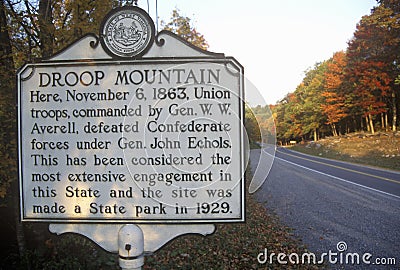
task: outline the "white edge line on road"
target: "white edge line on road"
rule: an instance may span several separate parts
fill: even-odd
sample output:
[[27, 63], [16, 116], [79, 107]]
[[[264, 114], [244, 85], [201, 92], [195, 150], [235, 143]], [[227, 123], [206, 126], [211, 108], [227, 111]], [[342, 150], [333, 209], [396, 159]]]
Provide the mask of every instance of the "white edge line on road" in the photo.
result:
[[[400, 199], [400, 196], [399, 196], [389, 193], [379, 190], [366, 186], [356, 183], [346, 180], [342, 178], [338, 177], [328, 174], [309, 168], [281, 158], [275, 156], [274, 158], [288, 163], [313, 172], [318, 173], [322, 175], [327, 176], [346, 183], [352, 184], [356, 186], [360, 187], [373, 191], [386, 195], [391, 196], [397, 199]], [[262, 151], [268, 155], [270, 155], [270, 154], [264, 151]]]
[[366, 168], [383, 172], [388, 172], [394, 174], [399, 174], [400, 176], [400, 171], [390, 170], [391, 169], [382, 168], [370, 165], [361, 164], [345, 161], [338, 160], [334, 159], [324, 158], [326, 157], [315, 156], [292, 150], [285, 148], [284, 148], [286, 151], [300, 155], [302, 155], [308, 157], [324, 160], [340, 163], [342, 164], [356, 166], [354, 167]]

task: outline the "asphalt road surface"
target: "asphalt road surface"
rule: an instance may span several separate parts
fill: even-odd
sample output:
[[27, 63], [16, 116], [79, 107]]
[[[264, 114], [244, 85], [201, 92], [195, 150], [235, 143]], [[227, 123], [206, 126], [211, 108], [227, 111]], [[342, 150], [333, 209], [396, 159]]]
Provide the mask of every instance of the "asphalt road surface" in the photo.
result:
[[256, 194], [258, 201], [264, 204], [278, 215], [284, 224], [294, 229], [294, 234], [301, 239], [310, 252], [320, 255], [324, 253], [332, 254], [331, 259], [324, 257], [331, 269], [400, 269], [400, 173], [320, 158], [302, 154], [282, 148], [277, 148], [271, 169], [269, 164], [258, 164], [258, 160], [271, 160], [274, 152], [268, 149], [251, 150], [250, 159], [253, 173], [257, 168], [264, 173], [257, 172], [257, 177], [263, 174], [267, 178]]

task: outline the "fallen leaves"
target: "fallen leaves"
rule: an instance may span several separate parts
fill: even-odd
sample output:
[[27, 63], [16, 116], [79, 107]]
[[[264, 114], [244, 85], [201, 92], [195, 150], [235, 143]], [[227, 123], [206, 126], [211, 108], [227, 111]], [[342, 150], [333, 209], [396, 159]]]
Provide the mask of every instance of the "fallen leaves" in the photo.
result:
[[[271, 264], [260, 264], [257, 260], [257, 256], [266, 248], [272, 252], [289, 254], [295, 252], [299, 254], [307, 251], [304, 246], [290, 234], [290, 229], [280, 224], [278, 218], [274, 215], [269, 213], [262, 205], [258, 203], [249, 195], [246, 199], [246, 223], [218, 224], [214, 234], [205, 237], [198, 235], [186, 235], [175, 239], [151, 256], [146, 258], [145, 262], [144, 269], [262, 269], [287, 269], [288, 265], [281, 265], [276, 260]], [[292, 265], [291, 269], [319, 269], [324, 266], [302, 265]]]

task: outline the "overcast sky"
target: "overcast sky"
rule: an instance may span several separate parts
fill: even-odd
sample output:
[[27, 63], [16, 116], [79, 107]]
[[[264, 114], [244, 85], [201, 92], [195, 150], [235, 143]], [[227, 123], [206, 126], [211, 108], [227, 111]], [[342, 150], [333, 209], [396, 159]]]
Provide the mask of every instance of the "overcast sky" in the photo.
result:
[[[158, 10], [159, 20], [169, 21], [173, 9], [179, 8], [180, 14], [191, 18], [194, 25], [199, 32], [204, 35], [210, 46], [209, 50], [235, 57], [245, 68], [245, 76], [263, 96], [267, 104], [274, 104], [288, 93], [293, 92], [304, 76], [304, 71], [311, 67], [316, 63], [330, 58], [334, 52], [346, 49], [347, 43], [352, 37], [357, 24], [363, 15], [367, 15], [376, 4], [376, 0], [227, 0], [158, 0]], [[148, 0], [150, 14], [155, 22], [155, 0]], [[253, 95], [248, 98], [249, 103], [254, 105], [261, 102]], [[139, 0], [138, 5], [148, 11], [146, 0]], [[250, 92], [256, 91], [250, 87]]]

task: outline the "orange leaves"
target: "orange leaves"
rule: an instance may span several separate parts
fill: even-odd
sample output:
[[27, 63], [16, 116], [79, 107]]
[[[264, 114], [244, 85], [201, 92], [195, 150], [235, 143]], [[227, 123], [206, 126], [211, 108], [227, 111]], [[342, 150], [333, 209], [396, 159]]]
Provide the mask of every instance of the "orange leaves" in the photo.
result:
[[274, 107], [274, 114], [276, 118], [277, 140], [284, 144], [291, 140], [308, 140], [315, 136], [315, 129], [320, 130], [322, 134], [329, 135], [326, 131], [330, 128], [333, 135], [362, 130], [374, 131], [375, 126], [388, 130], [390, 126], [394, 132], [400, 120], [400, 49], [400, 6], [399, 1], [391, 0], [380, 0], [377, 7], [373, 9], [371, 14], [363, 17], [356, 27], [353, 38], [349, 41], [347, 50], [334, 53], [332, 58], [315, 67], [306, 71], [305, 76], [294, 92], [289, 94]]
[[376, 15], [375, 11], [380, 9], [376, 9], [370, 16], [364, 16], [358, 25], [353, 38], [349, 43], [347, 57], [348, 55], [348, 80], [354, 84], [354, 92], [362, 111], [363, 115], [371, 115], [378, 114], [387, 110], [387, 105], [383, 100], [390, 95], [392, 90], [390, 84], [393, 79], [390, 74], [393, 68], [393, 60], [390, 56], [388, 46], [384, 45], [392, 38], [387, 31], [381, 27], [377, 21], [372, 19]]
[[364, 115], [368, 115], [369, 114], [374, 115], [378, 114], [387, 110], [386, 103], [382, 100], [390, 94], [391, 88], [389, 84], [390, 80], [388, 73], [383, 69], [384, 63], [372, 61], [360, 61], [355, 63], [350, 67], [354, 72], [354, 76], [352, 79], [355, 83], [354, 93], [357, 97], [359, 106], [360, 106]]
[[[321, 95], [325, 98], [325, 102], [321, 106], [322, 111], [327, 117], [327, 121], [326, 123], [331, 125], [337, 123], [348, 115], [348, 110], [345, 103], [346, 99], [346, 89], [344, 84], [345, 74], [345, 68], [347, 63], [346, 58], [345, 52], [341, 51], [334, 54], [332, 59], [327, 65], [327, 70], [325, 73], [325, 86], [324, 84], [325, 91]], [[337, 130], [333, 130], [334, 135]]]
[[343, 82], [343, 81], [345, 74], [344, 69], [345, 71], [346, 63], [346, 55], [344, 51], [339, 51], [341, 52], [336, 52], [333, 56], [332, 60], [327, 64], [327, 70], [325, 73], [325, 88], [330, 89], [338, 89]]

